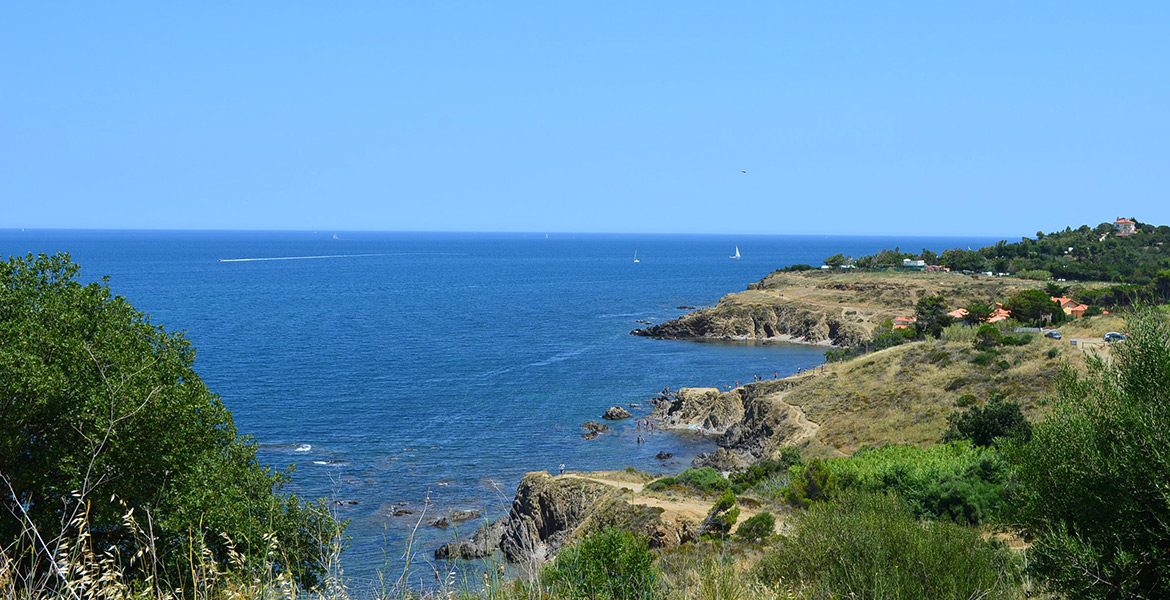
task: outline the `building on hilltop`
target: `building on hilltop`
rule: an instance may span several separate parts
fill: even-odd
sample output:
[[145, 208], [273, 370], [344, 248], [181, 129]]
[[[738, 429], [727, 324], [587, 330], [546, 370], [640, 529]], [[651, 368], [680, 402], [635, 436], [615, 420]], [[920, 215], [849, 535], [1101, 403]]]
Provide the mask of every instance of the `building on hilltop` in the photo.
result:
[[903, 259], [903, 269], [908, 270], [921, 271], [925, 270], [927, 266], [925, 261], [921, 260]]
[[1136, 233], [1136, 222], [1130, 219], [1122, 217], [1118, 217], [1114, 224], [1117, 236], [1127, 236]]
[[916, 322], [916, 317], [904, 317], [900, 316], [893, 319], [893, 329], [905, 329], [915, 324]]

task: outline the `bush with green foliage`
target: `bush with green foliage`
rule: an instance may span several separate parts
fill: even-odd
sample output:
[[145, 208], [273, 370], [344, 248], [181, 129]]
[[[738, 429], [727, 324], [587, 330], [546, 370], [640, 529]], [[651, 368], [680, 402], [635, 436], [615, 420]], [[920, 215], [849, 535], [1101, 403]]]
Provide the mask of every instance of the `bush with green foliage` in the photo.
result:
[[726, 489], [710, 510], [704, 521], [700, 526], [701, 534], [708, 537], [726, 537], [734, 527], [741, 510], [735, 506], [737, 498], [732, 490]]
[[939, 338], [943, 330], [954, 322], [954, 318], [949, 316], [945, 298], [939, 295], [921, 297], [916, 303], [914, 329], [918, 338], [928, 337]]
[[775, 519], [771, 513], [763, 511], [747, 519], [736, 528], [735, 538], [752, 543], [757, 543], [766, 541], [774, 535], [775, 529]]
[[732, 489], [737, 493], [741, 493], [760, 482], [777, 474], [786, 472], [794, 465], [801, 464], [802, 458], [799, 449], [793, 446], [787, 446], [782, 449], [779, 459], [763, 459], [743, 470], [731, 473], [729, 478], [732, 484]]
[[792, 467], [790, 471], [790, 483], [784, 494], [785, 500], [790, 504], [798, 508], [806, 508], [814, 502], [825, 500], [837, 491], [837, 477], [832, 470], [828, 468], [826, 459], [816, 458], [805, 464]]
[[970, 523], [983, 523], [993, 520], [1002, 509], [1008, 474], [1008, 466], [994, 449], [975, 447], [966, 441], [924, 448], [890, 445], [873, 449], [863, 448], [850, 457], [810, 461], [805, 467], [797, 467], [792, 470], [792, 482], [784, 497], [795, 506], [803, 508], [849, 489], [880, 492], [895, 492], [907, 502], [917, 517], [947, 519]]
[[599, 600], [646, 600], [657, 598], [659, 578], [654, 563], [654, 553], [648, 549], [647, 541], [627, 531], [614, 528], [608, 528], [587, 534], [578, 544], [561, 550], [554, 562], [544, 568], [540, 580], [557, 598]]
[[1170, 320], [1153, 309], [1141, 309], [1127, 319], [1129, 341], [1114, 347], [1111, 361], [1091, 360], [1087, 374], [1080, 376], [1069, 368], [1061, 375], [1052, 414], [1034, 427], [1032, 442], [1010, 450], [1020, 487], [1014, 493], [1015, 516], [1025, 535], [1036, 540], [1029, 554], [1035, 571], [1046, 578], [1054, 590], [1071, 598], [1170, 598], [1170, 494], [1167, 487], [1170, 475]]
[[952, 413], [947, 419], [948, 427], [943, 436], [943, 442], [967, 440], [978, 446], [985, 447], [993, 445], [1001, 438], [1008, 438], [1026, 442], [1031, 439], [1032, 431], [1031, 424], [1024, 415], [1018, 403], [997, 398], [988, 401], [984, 407], [972, 406], [966, 411]]
[[732, 484], [728, 479], [723, 477], [719, 472], [709, 466], [700, 468], [691, 468], [687, 469], [675, 477], [667, 477], [659, 479], [647, 485], [645, 489], [656, 490], [664, 490], [672, 486], [682, 486], [706, 493], [719, 492], [730, 488]]
[[946, 522], [922, 523], [916, 520], [911, 509], [897, 498], [887, 494], [847, 492], [830, 501], [817, 504], [793, 516], [789, 534], [781, 538], [777, 549], [763, 557], [755, 568], [755, 574], [764, 583], [811, 598], [919, 599], [924, 600], [982, 598], [992, 600], [1017, 598], [1021, 570], [1015, 557], [1001, 544], [985, 541], [977, 530]]
[[[193, 370], [194, 350], [182, 334], [168, 333], [102, 283], [82, 284], [76, 280], [79, 269], [66, 254], [39, 255], [0, 262], [0, 445], [0, 470], [17, 495], [4, 501], [0, 523], [0, 548], [10, 545], [30, 523], [12, 517], [23, 510], [44, 540], [78, 535], [62, 528], [78, 514], [86, 513], [95, 547], [116, 547], [125, 558], [147, 550], [161, 561], [156, 578], [179, 586], [191, 576], [190, 549], [206, 547], [222, 565], [240, 565], [228, 560], [228, 536], [249, 565], [263, 565], [272, 543], [279, 549], [274, 567], [308, 586], [316, 581], [337, 526], [323, 503], [308, 504], [280, 492], [286, 476], [258, 464], [255, 442], [237, 435], [230, 413]], [[155, 538], [150, 547], [121, 524], [128, 508], [150, 522]], [[127, 575], [146, 577], [126, 563]]]
[[779, 270], [782, 272], [799, 272], [815, 270], [817, 268], [807, 264], [791, 264]]

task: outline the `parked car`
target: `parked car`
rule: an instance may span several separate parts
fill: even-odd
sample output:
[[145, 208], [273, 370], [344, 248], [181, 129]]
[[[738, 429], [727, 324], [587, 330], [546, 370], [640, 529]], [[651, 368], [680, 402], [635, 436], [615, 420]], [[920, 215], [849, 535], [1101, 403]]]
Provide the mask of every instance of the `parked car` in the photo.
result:
[[1103, 335], [1104, 341], [1109, 342], [1113, 342], [1120, 341], [1128, 339], [1126, 335], [1121, 333], [1115, 332], [1109, 332]]
[[1062, 339], [1062, 334], [1058, 331], [1052, 330], [1054, 331], [1048, 331], [1043, 334], [1047, 338], [1055, 339], [1057, 340]]

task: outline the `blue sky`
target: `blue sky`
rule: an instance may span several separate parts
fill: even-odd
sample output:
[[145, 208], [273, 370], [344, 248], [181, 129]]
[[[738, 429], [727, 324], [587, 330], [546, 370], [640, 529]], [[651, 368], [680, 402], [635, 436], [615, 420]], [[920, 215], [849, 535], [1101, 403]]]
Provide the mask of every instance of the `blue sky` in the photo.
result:
[[1131, 215], [1150, 223], [1170, 224], [1170, 2], [759, 2], [354, 2], [273, 2], [9, 4], [0, 24], [0, 227], [111, 228], [1023, 235]]

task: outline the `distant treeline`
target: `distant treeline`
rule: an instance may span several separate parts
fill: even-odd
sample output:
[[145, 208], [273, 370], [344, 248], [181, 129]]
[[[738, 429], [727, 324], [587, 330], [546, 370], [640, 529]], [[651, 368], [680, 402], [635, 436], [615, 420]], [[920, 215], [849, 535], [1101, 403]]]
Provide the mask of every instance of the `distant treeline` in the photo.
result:
[[1019, 242], [1011, 243], [1004, 241], [976, 250], [952, 249], [938, 254], [927, 249], [918, 254], [902, 252], [898, 248], [859, 258], [854, 261], [855, 268], [874, 268], [901, 267], [903, 259], [923, 259], [929, 264], [941, 264], [958, 271], [1013, 273], [1046, 271], [1051, 277], [1077, 281], [1099, 281], [1141, 284], [1151, 283], [1161, 271], [1170, 270], [1170, 226], [1156, 226], [1138, 222], [1136, 234], [1120, 237], [1114, 234], [1114, 224], [1102, 223], [1094, 228], [1084, 225], [1078, 228], [1050, 233], [1037, 232], [1035, 239], [1025, 237]]

